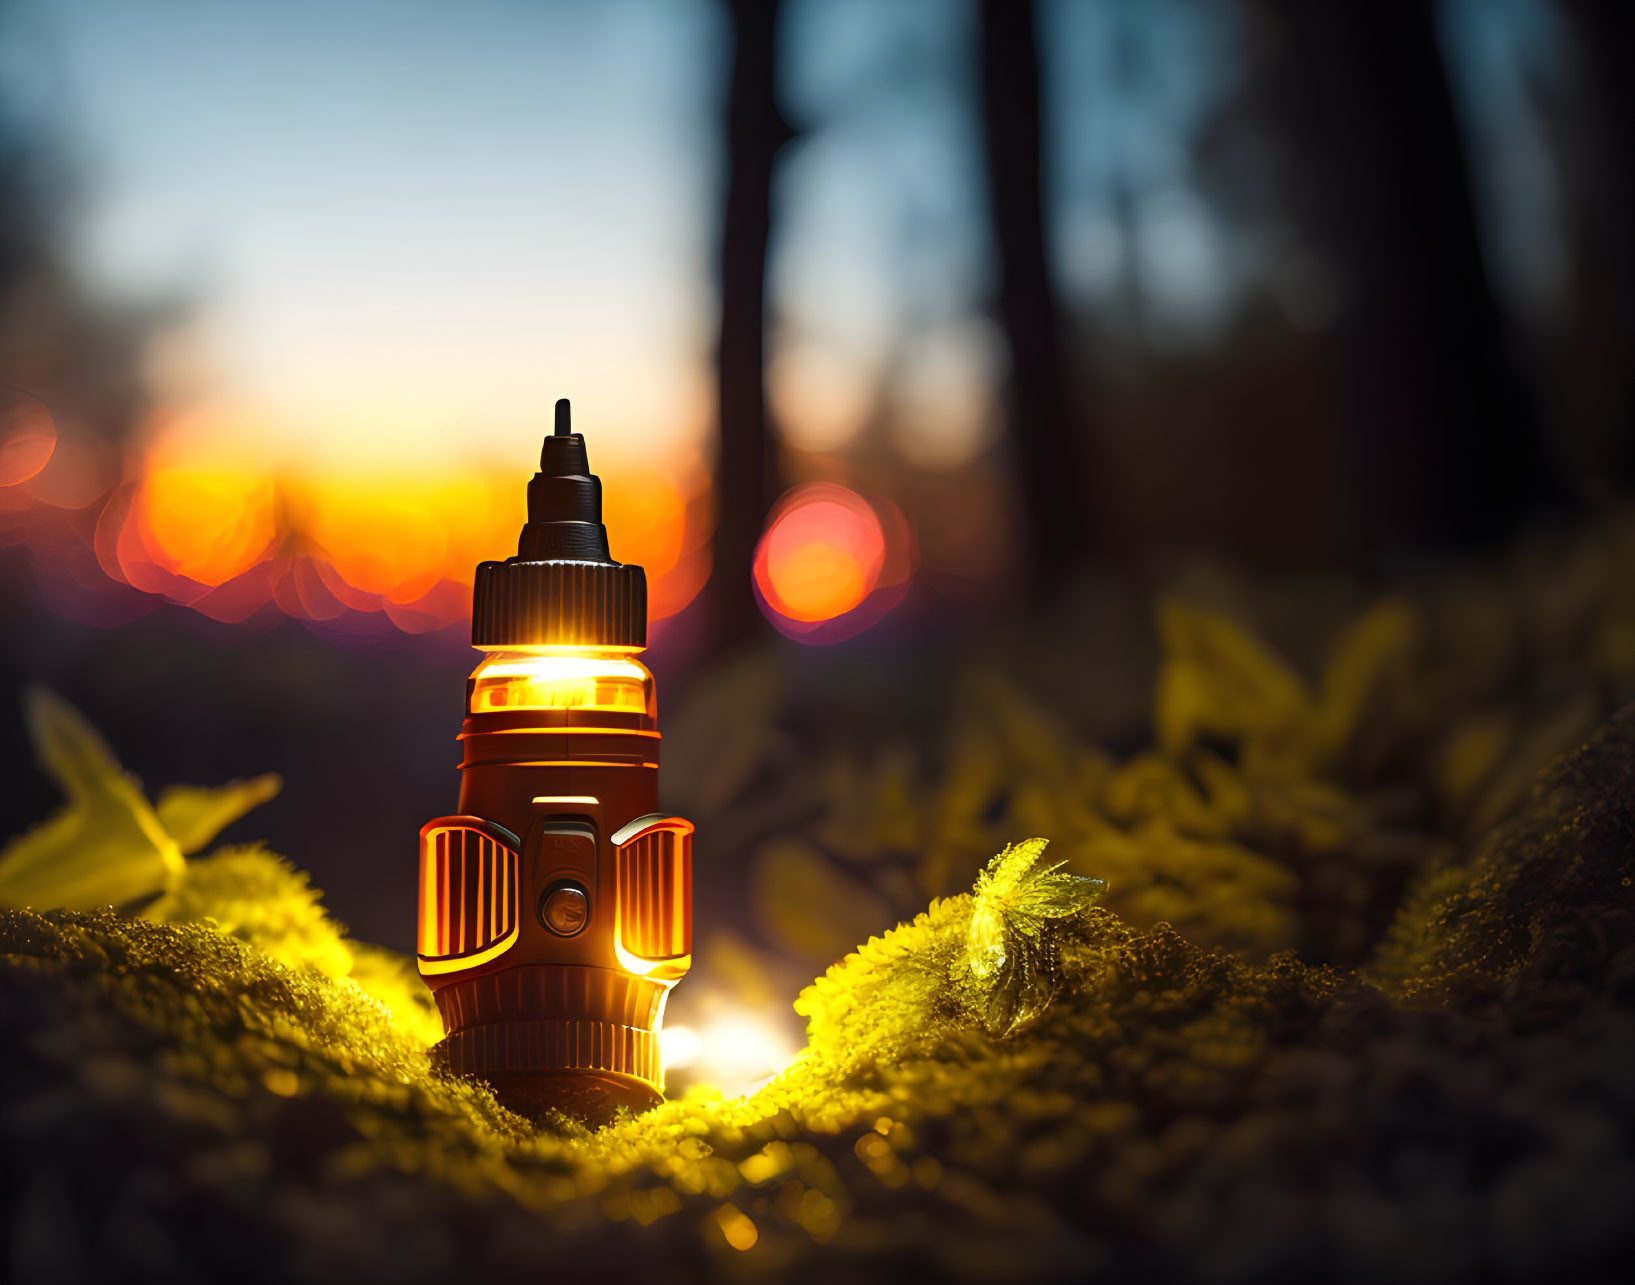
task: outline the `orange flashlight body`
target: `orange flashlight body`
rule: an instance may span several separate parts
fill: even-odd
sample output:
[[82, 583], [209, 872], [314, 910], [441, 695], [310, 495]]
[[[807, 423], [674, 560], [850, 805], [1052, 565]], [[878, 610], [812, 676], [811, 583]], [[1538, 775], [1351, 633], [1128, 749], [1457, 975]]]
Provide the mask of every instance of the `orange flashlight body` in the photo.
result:
[[428, 822], [420, 835], [418, 965], [438, 1004], [446, 1034], [438, 1047], [449, 1069], [488, 1080], [502, 1103], [534, 1118], [552, 1110], [595, 1122], [623, 1107], [641, 1111], [663, 1099], [659, 1040], [666, 998], [692, 962], [691, 822], [658, 811], [659, 734], [653, 678], [639, 657], [645, 638], [645, 581], [639, 568], [571, 558], [530, 559], [526, 527], [521, 557], [479, 567], [472, 639], [486, 653], [468, 681], [458, 813]]

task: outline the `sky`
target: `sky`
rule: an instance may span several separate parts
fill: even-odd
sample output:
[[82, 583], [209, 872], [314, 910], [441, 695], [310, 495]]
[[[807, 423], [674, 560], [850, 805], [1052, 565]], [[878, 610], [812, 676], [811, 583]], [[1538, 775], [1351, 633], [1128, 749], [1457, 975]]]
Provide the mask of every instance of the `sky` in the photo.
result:
[[[503, 467], [529, 456], [556, 396], [569, 396], [609, 462], [709, 455], [713, 430], [714, 286], [726, 24], [713, 0], [232, 0], [14, 0], [12, 63], [66, 143], [80, 191], [74, 257], [98, 293], [127, 301], [179, 295], [191, 303], [190, 323], [155, 354], [165, 415], [155, 431], [196, 454], [225, 450], [277, 470]], [[934, 469], [965, 465], [998, 440], [995, 396], [1007, 358], [984, 305], [993, 284], [980, 165], [970, 6], [945, 0], [791, 0], [780, 40], [783, 107], [800, 134], [780, 157], [769, 272], [771, 402], [787, 442], [810, 453], [839, 451], [878, 420], [907, 464]], [[1207, 345], [1277, 265], [1245, 230], [1225, 228], [1194, 182], [1198, 129], [1233, 89], [1239, 34], [1224, 7], [1188, 0], [1043, 0], [1051, 250], [1068, 301], [1159, 346]], [[1529, 61], [1553, 37], [1540, 0], [1449, 0], [1443, 9], [1454, 84], [1475, 140], [1497, 275], [1522, 307], [1540, 303], [1558, 278], [1544, 149], [1528, 110]]]
[[498, 0], [223, 3], [189, 0], [28, 0], [22, 16], [41, 58], [43, 93], [57, 92], [85, 182], [75, 255], [98, 293], [131, 301], [180, 293], [194, 302], [193, 323], [168, 347], [159, 373], [176, 402], [197, 410], [171, 418], [170, 432], [232, 442], [278, 467], [512, 462], [529, 454], [556, 397], [569, 395], [606, 450], [642, 453], [656, 443], [699, 442], [709, 426], [707, 363], [710, 346], [719, 28], [704, 0], [611, 0], [593, 7]]
[[[411, 468], [515, 462], [561, 394], [615, 456], [710, 449], [724, 20], [711, 0], [610, 0], [596, 4], [372, 0], [210, 3], [205, 0], [14, 0], [35, 55], [44, 116], [64, 132], [82, 187], [74, 256], [97, 292], [121, 300], [184, 296], [191, 321], [155, 355], [166, 413], [157, 433], [195, 454], [224, 450], [271, 469], [360, 469], [390, 457]], [[969, 60], [970, 14], [944, 0], [797, 0], [788, 7], [780, 57], [786, 112], [803, 132], [782, 156], [769, 275], [772, 401], [789, 443], [819, 453], [846, 446], [889, 400], [893, 444], [909, 463], [937, 469], [965, 463], [993, 443], [1004, 347], [982, 309], [990, 278]]]

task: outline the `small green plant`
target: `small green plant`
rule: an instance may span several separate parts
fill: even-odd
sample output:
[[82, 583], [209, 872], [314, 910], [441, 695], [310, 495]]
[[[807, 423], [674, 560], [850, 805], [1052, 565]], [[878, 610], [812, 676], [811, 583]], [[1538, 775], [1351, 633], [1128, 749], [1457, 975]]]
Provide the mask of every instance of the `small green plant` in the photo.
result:
[[31, 688], [24, 695], [26, 721], [42, 767], [63, 789], [66, 803], [58, 813], [0, 850], [0, 907], [90, 911], [110, 907], [159, 922], [207, 924], [247, 942], [287, 966], [313, 968], [330, 979], [349, 980], [382, 1005], [417, 1038], [429, 1045], [442, 1035], [435, 1008], [408, 960], [380, 947], [354, 942], [321, 905], [321, 893], [282, 857], [254, 844], [202, 853], [224, 828], [278, 793], [282, 778], [270, 773], [218, 787], [172, 786], [150, 804], [137, 779], [125, 772], [105, 742], [71, 705], [47, 689]]

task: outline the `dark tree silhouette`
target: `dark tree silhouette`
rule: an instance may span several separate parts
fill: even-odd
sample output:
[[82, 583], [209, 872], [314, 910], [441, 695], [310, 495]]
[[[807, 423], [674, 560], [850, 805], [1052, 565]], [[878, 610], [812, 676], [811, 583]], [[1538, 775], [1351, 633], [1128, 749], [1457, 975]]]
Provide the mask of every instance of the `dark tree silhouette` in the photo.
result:
[[[0, 79], [0, 309], [11, 298], [42, 256], [47, 203], [42, 187], [42, 161], [40, 140], [34, 137], [12, 103], [7, 83]], [[0, 0], [0, 50], [8, 37], [13, 4]]]
[[1048, 262], [1043, 192], [1045, 180], [1036, 7], [1033, 0], [979, 0], [981, 81], [988, 202], [998, 263], [997, 314], [1011, 354], [1005, 399], [1023, 501], [1036, 587], [1048, 592], [1086, 552], [1090, 543], [1089, 475], [1083, 441], [1071, 413], [1060, 306]]
[[1635, 485], [1635, 74], [1635, 5], [1626, 0], [1561, 0], [1572, 41], [1571, 71], [1583, 90], [1582, 116], [1572, 117], [1557, 146], [1565, 153], [1574, 209], [1572, 313], [1565, 332], [1564, 393], [1586, 448], [1579, 463], [1592, 494]]
[[718, 367], [719, 458], [716, 471], [717, 512], [711, 577], [702, 597], [709, 627], [716, 643], [729, 643], [754, 631], [761, 624], [749, 583], [752, 559], [764, 516], [778, 489], [775, 453], [771, 450], [765, 383], [765, 271], [771, 219], [771, 189], [777, 152], [793, 135], [777, 106], [776, 45], [781, 0], [727, 0], [732, 36], [731, 68], [725, 119], [726, 184], [719, 265], [721, 289]]
[[1375, 546], [1479, 541], [1501, 535], [1552, 489], [1527, 388], [1513, 365], [1482, 257], [1463, 143], [1438, 42], [1435, 6], [1426, 0], [1371, 0], [1367, 3], [1311, 3], [1307, 0], [1250, 0], [1258, 41], [1279, 126], [1295, 146], [1296, 186], [1306, 220], [1339, 278], [1342, 302], [1336, 329], [1349, 447], [1366, 539]]
[[[49, 407], [65, 434], [94, 445], [112, 461], [147, 409], [149, 392], [144, 371], [150, 345], [163, 330], [186, 315], [188, 300], [178, 292], [155, 294], [138, 303], [115, 306], [89, 292], [71, 262], [67, 236], [79, 196], [79, 159], [65, 147], [66, 132], [55, 122], [66, 113], [57, 103], [55, 113], [24, 109], [11, 85], [0, 75], [0, 430], [13, 397], [37, 399]], [[15, 2], [0, 0], [0, 69], [18, 54], [8, 46], [18, 33]], [[107, 478], [111, 486], [118, 472], [110, 461]]]

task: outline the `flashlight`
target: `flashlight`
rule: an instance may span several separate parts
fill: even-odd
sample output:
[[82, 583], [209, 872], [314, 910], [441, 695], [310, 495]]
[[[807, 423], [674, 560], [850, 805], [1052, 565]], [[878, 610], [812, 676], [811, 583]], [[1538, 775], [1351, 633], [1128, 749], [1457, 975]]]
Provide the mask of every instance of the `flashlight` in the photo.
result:
[[571, 430], [569, 402], [561, 400], [528, 491], [528, 516], [515, 557], [476, 567], [471, 642], [485, 655], [468, 679], [459, 814], [430, 820], [420, 832], [418, 966], [438, 1005], [446, 1035], [437, 1047], [450, 1070], [486, 1079], [502, 1103], [534, 1118], [551, 1109], [589, 1121], [605, 1120], [619, 1107], [641, 1110], [663, 1100], [659, 1036], [667, 994], [691, 963], [691, 822], [657, 811], [658, 732], [653, 676], [638, 658], [646, 643], [646, 583], [643, 568], [613, 562], [601, 518], [601, 481], [589, 471], [583, 436]]

